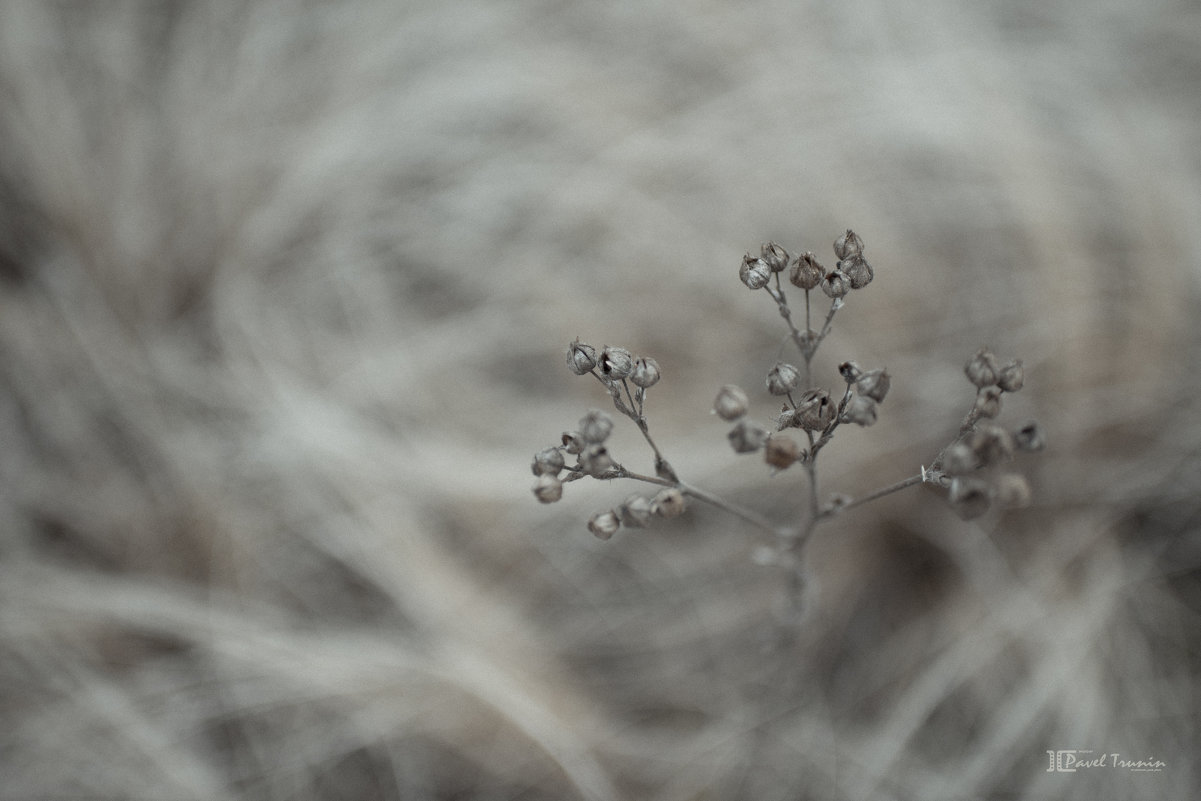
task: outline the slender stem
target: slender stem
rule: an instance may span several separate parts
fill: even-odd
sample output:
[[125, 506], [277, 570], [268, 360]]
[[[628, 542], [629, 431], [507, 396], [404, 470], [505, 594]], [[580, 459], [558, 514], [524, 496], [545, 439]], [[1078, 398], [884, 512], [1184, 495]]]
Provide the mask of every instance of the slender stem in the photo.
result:
[[780, 529], [774, 525], [765, 517], [751, 510], [729, 502], [720, 497], [700, 488], [679, 481], [677, 487], [685, 494], [716, 507], [751, 524], [772, 535], [780, 535]]
[[823, 518], [829, 517], [855, 507], [859, 506], [913, 486], [920, 484], [927, 480], [926, 474], [918, 474], [845, 503], [836, 508], [829, 509], [819, 514]]

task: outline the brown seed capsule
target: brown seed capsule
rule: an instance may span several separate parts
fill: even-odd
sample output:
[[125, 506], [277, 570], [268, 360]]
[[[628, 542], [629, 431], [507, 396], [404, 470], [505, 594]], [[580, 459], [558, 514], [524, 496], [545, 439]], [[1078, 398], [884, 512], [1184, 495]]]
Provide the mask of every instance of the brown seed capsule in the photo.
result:
[[728, 421], [734, 421], [747, 413], [749, 401], [745, 392], [739, 387], [735, 385], [725, 385], [720, 390], [714, 402], [713, 411], [722, 419]]
[[580, 432], [576, 431], [567, 431], [562, 433], [561, 438], [564, 448], [568, 454], [575, 455], [582, 453], [588, 443]]
[[605, 346], [600, 355], [598, 363], [603, 376], [610, 379], [617, 380], [625, 378], [630, 374], [633, 368], [633, 356], [627, 349], [614, 346]]
[[580, 455], [580, 466], [585, 473], [594, 478], [602, 478], [604, 474], [615, 466], [613, 461], [605, 447], [599, 444], [591, 444]]
[[839, 365], [839, 370], [840, 374], [848, 384], [854, 383], [863, 375], [863, 371], [856, 362], [848, 361]]
[[876, 403], [871, 397], [856, 395], [852, 399], [843, 414], [843, 421], [866, 427], [874, 424], [877, 419], [877, 408]]
[[790, 275], [790, 283], [804, 290], [811, 290], [819, 285], [827, 271], [816, 259], [812, 252], [804, 252], [793, 266]]
[[981, 464], [985, 467], [989, 467], [1009, 461], [1013, 459], [1014, 441], [1012, 436], [1008, 431], [990, 423], [981, 425], [966, 441]]
[[587, 375], [597, 364], [597, 354], [596, 349], [589, 345], [580, 342], [577, 337], [568, 347], [567, 354], [567, 363], [571, 371], [577, 375]]
[[641, 495], [633, 494], [628, 497], [616, 511], [622, 524], [629, 528], [646, 528], [654, 513], [651, 499]]
[[766, 463], [779, 470], [785, 469], [797, 462], [801, 450], [796, 441], [787, 436], [773, 435], [766, 440], [764, 451]]
[[1024, 372], [1022, 360], [1012, 359], [1003, 367], [999, 370], [997, 384], [1004, 392], [1016, 392], [1020, 390], [1024, 384]]
[[795, 366], [779, 361], [769, 372], [766, 379], [766, 386], [769, 392], [774, 395], [786, 395], [798, 386], [800, 378], [799, 370]]
[[665, 488], [657, 493], [652, 501], [652, 507], [654, 514], [666, 519], [677, 517], [685, 511], [686, 505], [685, 497], [681, 491], [675, 488]]
[[789, 254], [780, 246], [773, 242], [769, 242], [761, 247], [761, 259], [774, 274], [782, 271], [787, 267], [789, 260]]
[[728, 434], [728, 440], [736, 453], [748, 453], [756, 451], [762, 448], [768, 436], [768, 432], [759, 426], [744, 419], [740, 419]]
[[944, 471], [949, 475], [958, 476], [967, 474], [975, 470], [980, 466], [980, 462], [975, 453], [967, 443], [960, 441], [948, 446], [944, 452], [942, 462]]
[[1023, 475], [1016, 473], [1005, 473], [997, 478], [994, 491], [997, 502], [1004, 508], [1023, 508], [1029, 506], [1032, 495], [1029, 483]]
[[1016, 447], [1022, 451], [1031, 452], [1044, 450], [1046, 443], [1044, 430], [1037, 421], [1028, 421], [1013, 434]]
[[614, 423], [610, 416], [600, 410], [590, 410], [579, 422], [579, 431], [585, 441], [589, 443], [600, 443], [605, 441], [612, 431]]
[[815, 432], [824, 430], [834, 422], [837, 415], [837, 405], [832, 401], [828, 392], [823, 389], [812, 389], [804, 393], [797, 405], [796, 414], [799, 427], [806, 430]]
[[845, 260], [861, 254], [864, 246], [862, 238], [851, 230], [847, 229], [846, 233], [840, 236], [834, 243], [834, 251], [840, 260]]
[[891, 386], [891, 378], [886, 369], [880, 368], [865, 373], [857, 379], [856, 385], [859, 393], [878, 402], [883, 402]]
[[860, 289], [865, 287], [874, 279], [874, 270], [862, 256], [858, 255], [842, 260], [837, 264], [837, 268], [849, 278], [851, 289]]
[[562, 451], [558, 448], [550, 447], [535, 454], [532, 465], [534, 476], [546, 474], [556, 476], [565, 467], [565, 460]]
[[620, 521], [617, 515], [612, 509], [605, 512], [594, 514], [589, 520], [587, 525], [590, 532], [599, 539], [604, 540], [609, 540], [616, 533], [620, 526]]
[[978, 387], [983, 387], [996, 385], [998, 376], [998, 369], [995, 356], [986, 348], [981, 348], [965, 365], [965, 373], [971, 383]]
[[630, 382], [643, 389], [651, 387], [660, 380], [660, 369], [658, 364], [653, 358], [640, 356], [635, 359], [633, 368], [630, 375]]
[[1000, 415], [1001, 407], [1001, 401], [1002, 389], [997, 386], [987, 386], [979, 389], [974, 405], [974, 411], [980, 417], [992, 419]]
[[537, 479], [534, 486], [533, 491], [538, 500], [543, 503], [552, 503], [561, 499], [563, 488], [562, 482], [554, 475], [548, 474], [540, 474]]
[[851, 283], [849, 278], [841, 271], [837, 269], [826, 274], [821, 283], [821, 288], [824, 294], [833, 299], [845, 297], [851, 291]]
[[952, 480], [948, 497], [951, 506], [962, 519], [967, 520], [979, 517], [986, 512], [991, 504], [991, 490], [988, 484], [980, 480], [971, 478], [956, 477]]
[[762, 259], [756, 258], [749, 254], [745, 255], [740, 270], [740, 278], [744, 285], [753, 290], [761, 289], [769, 282], [772, 272], [767, 263]]

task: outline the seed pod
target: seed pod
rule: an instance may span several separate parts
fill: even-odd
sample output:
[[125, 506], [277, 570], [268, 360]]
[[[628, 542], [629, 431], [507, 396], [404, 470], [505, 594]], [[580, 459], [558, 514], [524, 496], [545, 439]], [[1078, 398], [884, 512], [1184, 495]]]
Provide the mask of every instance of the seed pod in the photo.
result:
[[555, 475], [547, 474], [542, 474], [538, 476], [532, 491], [541, 503], [552, 503], [561, 499], [563, 488], [562, 482]]
[[633, 357], [627, 349], [619, 347], [606, 345], [601, 353], [598, 363], [604, 377], [614, 380], [626, 378], [631, 372], [633, 368]]
[[848, 361], [839, 365], [839, 370], [840, 374], [848, 384], [854, 383], [863, 375], [863, 371], [856, 362]]
[[562, 433], [561, 438], [564, 448], [568, 454], [575, 455], [581, 454], [587, 445], [587, 441], [579, 431], [567, 431]]
[[1044, 431], [1041, 425], [1035, 421], [1029, 421], [1016, 431], [1013, 436], [1016, 447], [1022, 451], [1031, 452], [1044, 450], [1046, 444]]
[[836, 299], [844, 297], [851, 291], [851, 284], [850, 280], [845, 273], [837, 269], [826, 274], [821, 283], [821, 289], [829, 298]]
[[883, 402], [891, 386], [891, 377], [885, 368], [871, 370], [858, 378], [856, 385], [859, 393], [878, 402]]
[[1000, 415], [1001, 407], [1001, 400], [1002, 390], [997, 386], [987, 386], [979, 389], [974, 405], [974, 411], [980, 417], [993, 419]]
[[823, 389], [813, 389], [805, 392], [798, 403], [796, 413], [799, 427], [806, 430], [815, 432], [824, 430], [834, 422], [837, 415], [837, 405], [832, 401], [828, 392]]
[[800, 428], [800, 420], [797, 411], [789, 406], [785, 405], [781, 408], [781, 412], [776, 418], [776, 431], [782, 431], [788, 428]]
[[953, 476], [959, 476], [967, 474], [975, 470], [980, 466], [980, 462], [972, 448], [966, 442], [960, 441], [952, 444], [944, 451], [942, 463], [944, 472]]
[[604, 540], [609, 540], [616, 533], [620, 526], [620, 521], [617, 515], [612, 509], [605, 512], [594, 514], [588, 522], [587, 526], [590, 532], [599, 539]]
[[861, 254], [864, 246], [862, 239], [850, 229], [847, 229], [846, 233], [840, 236], [834, 243], [834, 251], [840, 260], [845, 260]]
[[740, 419], [728, 434], [728, 440], [736, 453], [748, 453], [756, 451], [762, 448], [768, 436], [768, 432], [759, 426], [744, 419]]
[[773, 435], [767, 438], [764, 450], [766, 463], [779, 470], [784, 470], [799, 460], [801, 449], [795, 440], [789, 437]]
[[745, 392], [739, 387], [735, 385], [725, 385], [720, 390], [714, 402], [713, 411], [722, 419], [728, 421], [734, 421], [747, 413], [748, 407], [748, 398]]
[[1023, 365], [1021, 360], [1013, 359], [999, 370], [997, 384], [1004, 392], [1016, 392], [1020, 390], [1024, 383], [1024, 372]]
[[983, 424], [966, 441], [981, 464], [986, 467], [990, 467], [1013, 459], [1014, 441], [1012, 435], [1004, 429], [992, 424]]
[[826, 273], [825, 269], [816, 259], [812, 252], [804, 252], [793, 266], [790, 275], [790, 282], [801, 289], [810, 290], [818, 286]]
[[1016, 473], [1006, 473], [997, 478], [994, 491], [997, 502], [1005, 508], [1023, 508], [1029, 506], [1032, 494], [1028, 481], [1023, 475]]
[[535, 454], [532, 465], [533, 475], [549, 475], [556, 476], [565, 467], [565, 460], [562, 451], [558, 448], [550, 447]]
[[953, 509], [962, 519], [967, 520], [979, 517], [986, 512], [991, 504], [991, 490], [988, 484], [980, 480], [971, 478], [956, 477], [952, 479], [948, 499]]
[[577, 375], [587, 375], [597, 364], [597, 354], [596, 349], [589, 345], [580, 342], [577, 337], [568, 347], [567, 354], [567, 363], [571, 371]]
[[872, 398], [856, 394], [848, 405], [843, 415], [843, 421], [856, 424], [865, 427], [874, 424], [877, 419], [877, 408], [876, 403]]
[[652, 358], [639, 356], [634, 361], [634, 365], [630, 375], [630, 381], [637, 386], [644, 389], [649, 388], [660, 380], [660, 369], [658, 363]]
[[798, 386], [800, 378], [800, 374], [797, 368], [790, 364], [779, 362], [769, 371], [766, 380], [766, 386], [769, 392], [774, 395], [786, 395]]
[[594, 478], [602, 478], [606, 472], [614, 467], [614, 463], [607, 450], [602, 444], [591, 444], [580, 455], [580, 466], [585, 473]]
[[865, 287], [874, 279], [874, 270], [862, 256], [856, 255], [838, 262], [837, 268], [849, 278], [851, 289], [860, 289]]
[[614, 426], [612, 418], [604, 412], [597, 410], [590, 410], [579, 422], [579, 431], [585, 441], [589, 443], [600, 443], [606, 441]]
[[747, 253], [740, 268], [740, 279], [747, 287], [753, 290], [760, 289], [767, 285], [772, 273], [771, 269], [763, 259], [758, 259]]
[[651, 503], [654, 514], [669, 520], [682, 514], [686, 507], [685, 497], [681, 491], [673, 487], [663, 489], [656, 494]]
[[761, 247], [761, 260], [767, 265], [771, 272], [776, 273], [783, 271], [787, 267], [789, 260], [789, 254], [780, 246], [773, 242], [769, 242]]
[[633, 494], [628, 497], [616, 511], [621, 523], [628, 528], [646, 528], [654, 513], [651, 499], [641, 495]]
[[998, 372], [996, 357], [986, 348], [981, 348], [966, 364], [964, 370], [970, 382], [979, 388], [997, 384]]

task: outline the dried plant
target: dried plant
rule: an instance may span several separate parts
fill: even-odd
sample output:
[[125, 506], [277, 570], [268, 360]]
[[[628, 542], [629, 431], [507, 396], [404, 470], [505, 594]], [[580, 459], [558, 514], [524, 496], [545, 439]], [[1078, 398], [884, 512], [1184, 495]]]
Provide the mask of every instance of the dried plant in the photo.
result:
[[[607, 541], [622, 528], [644, 528], [656, 517], [669, 518], [681, 515], [689, 498], [725, 511], [772, 537], [771, 560], [794, 567], [793, 592], [799, 594], [803, 577], [800, 555], [818, 525], [854, 508], [922, 483], [941, 489], [952, 508], [964, 520], [980, 517], [990, 510], [1027, 506], [1032, 493], [1025, 476], [1008, 468], [1018, 451], [1041, 451], [1046, 441], [1039, 423], [1031, 421], [1011, 430], [996, 423], [1005, 394], [1020, 391], [1025, 379], [1021, 360], [1000, 361], [988, 348], [981, 348], [967, 362], [963, 371], [976, 392], [955, 436], [928, 462], [897, 482], [855, 496], [834, 491], [823, 497], [819, 482], [818, 460], [843, 425], [874, 426], [893, 380], [887, 368], [864, 369], [851, 360], [839, 364], [837, 391], [818, 385], [811, 364], [848, 297], [870, 285], [875, 271], [865, 257], [863, 238], [849, 229], [834, 242], [835, 269], [827, 269], [808, 251], [794, 257], [773, 241], [763, 245], [759, 255], [746, 254], [738, 272], [744, 287], [769, 295], [788, 328], [788, 338], [800, 356], [796, 364], [780, 360], [766, 371], [765, 390], [784, 403], [770, 426], [749, 417], [750, 399], [744, 389], [729, 383], [718, 390], [712, 412], [732, 425], [727, 438], [736, 454], [761, 453], [772, 476], [798, 465], [808, 489], [794, 517], [778, 522], [683, 479], [652, 436], [645, 411], [648, 393], [662, 375], [657, 361], [617, 346], [595, 347], [575, 339], [567, 348], [567, 365], [574, 375], [595, 377], [606, 390], [616, 411], [635, 423], [653, 454], [653, 475], [636, 472], [614, 458], [605, 445], [615, 424], [605, 411], [589, 410], [574, 429], [562, 433], [559, 444], [540, 450], [533, 458], [534, 495], [545, 504], [561, 500], [565, 484], [585, 478], [607, 481], [629, 479], [661, 487], [653, 496], [634, 493], [614, 508], [594, 514], [586, 525], [595, 536]], [[796, 324], [781, 275], [804, 297], [804, 329]], [[819, 329], [813, 329], [813, 296], [818, 289], [830, 303]], [[788, 432], [800, 430], [802, 442]]]

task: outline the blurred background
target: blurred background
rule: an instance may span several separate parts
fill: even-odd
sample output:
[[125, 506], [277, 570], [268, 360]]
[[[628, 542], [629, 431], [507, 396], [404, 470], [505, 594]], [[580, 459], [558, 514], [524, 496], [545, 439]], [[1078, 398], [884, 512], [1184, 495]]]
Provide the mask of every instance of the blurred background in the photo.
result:
[[[1198, 284], [1201, 262], [1201, 15], [1192, 2], [681, 2], [26, 3], [0, 2], [0, 769], [0, 799], [1109, 799], [1194, 797], [1200, 787], [1201, 561]], [[808, 588], [802, 622], [786, 617], [786, 570], [756, 563], [763, 536], [711, 507], [600, 543], [584, 523], [639, 487], [573, 482], [553, 507], [533, 499], [529, 459], [606, 398], [599, 385], [565, 370], [564, 347], [575, 337], [655, 356], [665, 376], [647, 397], [652, 431], [683, 477], [784, 522], [803, 509], [803, 475], [733, 455], [709, 406], [720, 384], [745, 385], [760, 420], [777, 411], [760, 387], [786, 332], [770, 300], [738, 283], [740, 257], [770, 239], [833, 264], [831, 241], [849, 226], [861, 234], [877, 279], [848, 303], [813, 366], [829, 386], [842, 359], [890, 369], [894, 386], [875, 427], [842, 431], [823, 457], [822, 488], [857, 494], [916, 473], [952, 436], [973, 395], [961, 366], [981, 344], [1026, 363], [1026, 389], [1006, 399], [1002, 422], [1042, 421], [1050, 447], [1017, 463], [1035, 489], [1031, 508], [962, 522], [936, 493], [919, 487], [841, 516], [822, 528], [807, 553]], [[1048, 752], [1069, 748], [1165, 763], [1157, 773], [1115, 767], [1049, 772]], [[635, 428], [621, 419], [610, 450], [631, 468], [651, 470]]]

